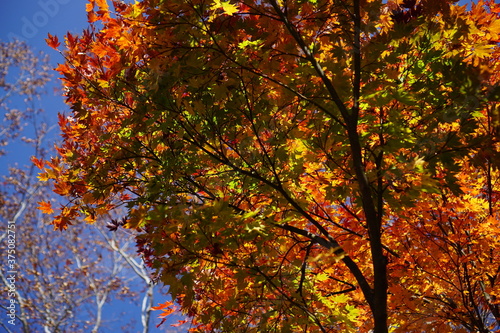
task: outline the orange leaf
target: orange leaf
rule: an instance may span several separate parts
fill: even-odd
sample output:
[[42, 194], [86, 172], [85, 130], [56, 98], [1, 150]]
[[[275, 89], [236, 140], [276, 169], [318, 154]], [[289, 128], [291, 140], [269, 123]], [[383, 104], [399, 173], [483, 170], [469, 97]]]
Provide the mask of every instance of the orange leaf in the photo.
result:
[[32, 156], [31, 159], [32, 162], [37, 168], [42, 169], [43, 169], [44, 165], [44, 161], [35, 157], [36, 156]]
[[49, 202], [42, 201], [38, 202], [39, 206], [38, 209], [42, 211], [45, 214], [52, 214], [54, 211], [52, 207], [50, 202]]
[[94, 6], [94, 4], [95, 6], [94, 1], [90, 1], [90, 2], [86, 4], [86, 11], [89, 12], [93, 11]]
[[96, 0], [96, 2], [98, 6], [100, 11], [108, 11], [109, 6], [108, 5], [106, 0]]
[[54, 218], [53, 222], [52, 222], [54, 226], [54, 230], [60, 230], [60, 231], [64, 230], [68, 228], [68, 225], [71, 225], [69, 218], [59, 215]]
[[56, 48], [59, 47], [60, 43], [57, 36], [54, 36], [49, 33], [48, 34], [48, 38], [46, 39], [45, 40], [48, 45], [49, 46], [54, 49], [58, 49]]
[[54, 184], [54, 192], [60, 195], [66, 195], [70, 193], [71, 186], [67, 183], [65, 182], [58, 182]]
[[169, 325], [173, 327], [177, 327], [181, 326], [187, 322], [187, 320], [179, 320], [178, 323]]
[[157, 310], [162, 310], [162, 312], [159, 316], [159, 318], [166, 318], [176, 310], [176, 307], [175, 307], [173, 302], [169, 301], [159, 305], [157, 307], [153, 307], [150, 309]]
[[174, 303], [170, 301], [167, 301], [167, 302], [157, 305], [159, 306], [151, 307], [152, 310], [162, 310], [169, 307], [173, 305]]
[[91, 23], [95, 22], [99, 19], [98, 18], [94, 11], [91, 11], [87, 13], [88, 22]]

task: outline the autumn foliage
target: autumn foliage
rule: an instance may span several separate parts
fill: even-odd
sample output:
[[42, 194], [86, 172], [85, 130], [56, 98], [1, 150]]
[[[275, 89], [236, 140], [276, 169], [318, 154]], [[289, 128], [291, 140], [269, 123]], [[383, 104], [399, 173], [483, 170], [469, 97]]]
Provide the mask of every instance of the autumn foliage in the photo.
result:
[[[82, 215], [89, 223], [116, 206], [126, 208], [125, 227], [139, 230], [138, 248], [184, 312], [192, 319], [192, 331], [243, 332], [491, 332], [500, 329], [499, 287], [500, 225], [496, 204], [499, 196], [499, 60], [500, 6], [493, 1], [479, 1], [468, 9], [451, 1], [269, 0], [260, 1], [182, 0], [146, 0], [130, 4], [91, 0], [87, 6], [90, 27], [79, 36], [67, 34], [64, 41], [66, 62], [58, 66], [72, 112], [59, 118], [64, 140], [53, 160], [43, 161], [42, 179], [54, 181], [55, 191], [69, 199], [54, 218], [54, 226], [62, 230]], [[49, 35], [48, 43], [57, 48], [58, 38]], [[170, 302], [156, 308], [171, 312]]]

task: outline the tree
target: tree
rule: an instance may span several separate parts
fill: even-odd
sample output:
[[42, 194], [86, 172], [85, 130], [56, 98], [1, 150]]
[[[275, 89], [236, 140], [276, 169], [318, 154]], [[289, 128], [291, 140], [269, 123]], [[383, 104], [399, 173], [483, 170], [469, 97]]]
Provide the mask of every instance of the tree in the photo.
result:
[[[3, 121], [0, 125], [0, 146], [5, 146], [11, 141], [15, 139], [22, 134], [25, 126], [25, 122], [40, 112], [36, 107], [35, 103], [40, 97], [43, 92], [43, 88], [50, 78], [49, 71], [48, 60], [46, 56], [39, 56], [34, 54], [25, 43], [15, 41], [13, 42], [0, 42], [0, 87], [3, 93], [0, 99], [0, 106], [3, 116]], [[17, 96], [24, 99], [22, 105], [13, 105], [14, 96]], [[36, 129], [42, 131], [39, 136], [43, 136], [43, 129], [41, 125]], [[4, 155], [5, 151], [2, 148], [0, 155]], [[30, 139], [23, 137], [24, 142]], [[18, 108], [22, 106], [26, 108], [19, 110]]]
[[[495, 208], [498, 188], [498, 104], [499, 6], [493, 1], [480, 1], [468, 10], [449, 1], [277, 1], [168, 1], [146, 0], [132, 4], [113, 1], [114, 12], [104, 0], [91, 0], [87, 6], [90, 27], [79, 36], [65, 35], [65, 63], [59, 65], [72, 115], [59, 115], [64, 138], [57, 157], [38, 162], [44, 178], [55, 180], [55, 192], [70, 198], [52, 222], [63, 230], [79, 215], [91, 220], [115, 206], [127, 209], [125, 228], [139, 230], [138, 247], [184, 312], [192, 318], [194, 331], [282, 332], [391, 331], [487, 332], [500, 328], [498, 300], [498, 213]], [[60, 41], [49, 34], [48, 43], [56, 49]]]
[[[105, 304], [116, 298], [127, 300], [143, 299], [145, 305], [141, 311], [143, 332], [149, 332], [149, 319], [154, 286], [149, 279], [146, 267], [135, 255], [131, 233], [120, 232], [102, 237], [94, 235], [100, 230], [106, 229], [103, 223], [91, 227], [81, 223], [65, 233], [54, 231], [47, 216], [42, 216], [37, 205], [51, 196], [48, 184], [38, 180], [35, 165], [22, 166], [30, 161], [26, 159], [8, 167], [6, 162], [0, 190], [0, 219], [5, 222], [0, 235], [3, 265], [0, 275], [0, 283], [5, 290], [5, 296], [0, 305], [4, 316], [1, 323], [6, 332], [97, 332], [108, 326], [110, 319], [104, 316]], [[3, 150], [1, 158], [10, 157], [14, 148], [28, 156], [31, 152], [39, 159], [47, 154], [47, 135], [50, 129], [42, 119], [38, 101], [44, 94], [44, 89], [50, 78], [48, 58], [42, 54], [37, 55], [23, 42], [0, 42], [0, 83], [4, 93], [0, 101], [4, 121], [0, 127], [0, 140], [7, 148]], [[124, 329], [130, 326], [130, 319], [119, 323]], [[40, 207], [47, 211], [51, 211], [50, 204]], [[137, 282], [133, 277], [140, 277], [145, 283]]]

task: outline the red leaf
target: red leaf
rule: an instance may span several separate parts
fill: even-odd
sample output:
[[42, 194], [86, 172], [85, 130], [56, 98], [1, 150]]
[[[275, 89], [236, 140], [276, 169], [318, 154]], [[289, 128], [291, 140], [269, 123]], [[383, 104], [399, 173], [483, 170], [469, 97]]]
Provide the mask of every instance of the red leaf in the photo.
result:
[[49, 47], [50, 46], [52, 48], [57, 50], [58, 46], [59, 48], [60, 43], [57, 36], [54, 36], [49, 33], [48, 34], [48, 38], [46, 39], [45, 40]]

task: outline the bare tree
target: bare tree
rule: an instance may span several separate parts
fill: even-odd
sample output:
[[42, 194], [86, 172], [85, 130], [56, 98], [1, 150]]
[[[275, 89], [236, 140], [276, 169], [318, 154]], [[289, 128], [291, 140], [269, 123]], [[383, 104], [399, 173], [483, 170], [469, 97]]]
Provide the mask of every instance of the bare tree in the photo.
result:
[[[63, 233], [53, 230], [48, 221], [48, 217], [37, 209], [40, 202], [49, 200], [48, 184], [37, 179], [37, 172], [34, 166], [13, 165], [3, 174], [0, 189], [0, 218], [4, 221], [0, 234], [0, 247], [3, 265], [0, 271], [0, 283], [5, 287], [6, 295], [0, 306], [8, 316], [7, 320], [2, 320], [0, 325], [8, 332], [99, 332], [103, 327], [120, 325], [123, 331], [132, 330], [132, 319], [105, 318], [105, 305], [115, 299], [132, 300], [142, 299], [141, 313], [142, 333], [150, 332], [150, 320], [154, 286], [144, 265], [137, 256], [132, 245], [134, 236], [124, 232], [112, 233], [104, 227], [104, 222], [100, 221], [89, 227], [83, 223]], [[46, 136], [50, 129], [40, 118], [41, 109], [37, 108], [38, 100], [44, 93], [43, 89], [50, 78], [48, 58], [42, 55], [35, 55], [25, 43], [15, 41], [8, 43], [0, 42], [0, 89], [4, 90], [0, 98], [0, 109], [4, 119], [0, 126], [0, 146], [5, 147], [10, 144], [25, 144], [36, 158], [42, 158], [46, 153]], [[1, 149], [0, 158], [8, 156], [8, 149]]]

